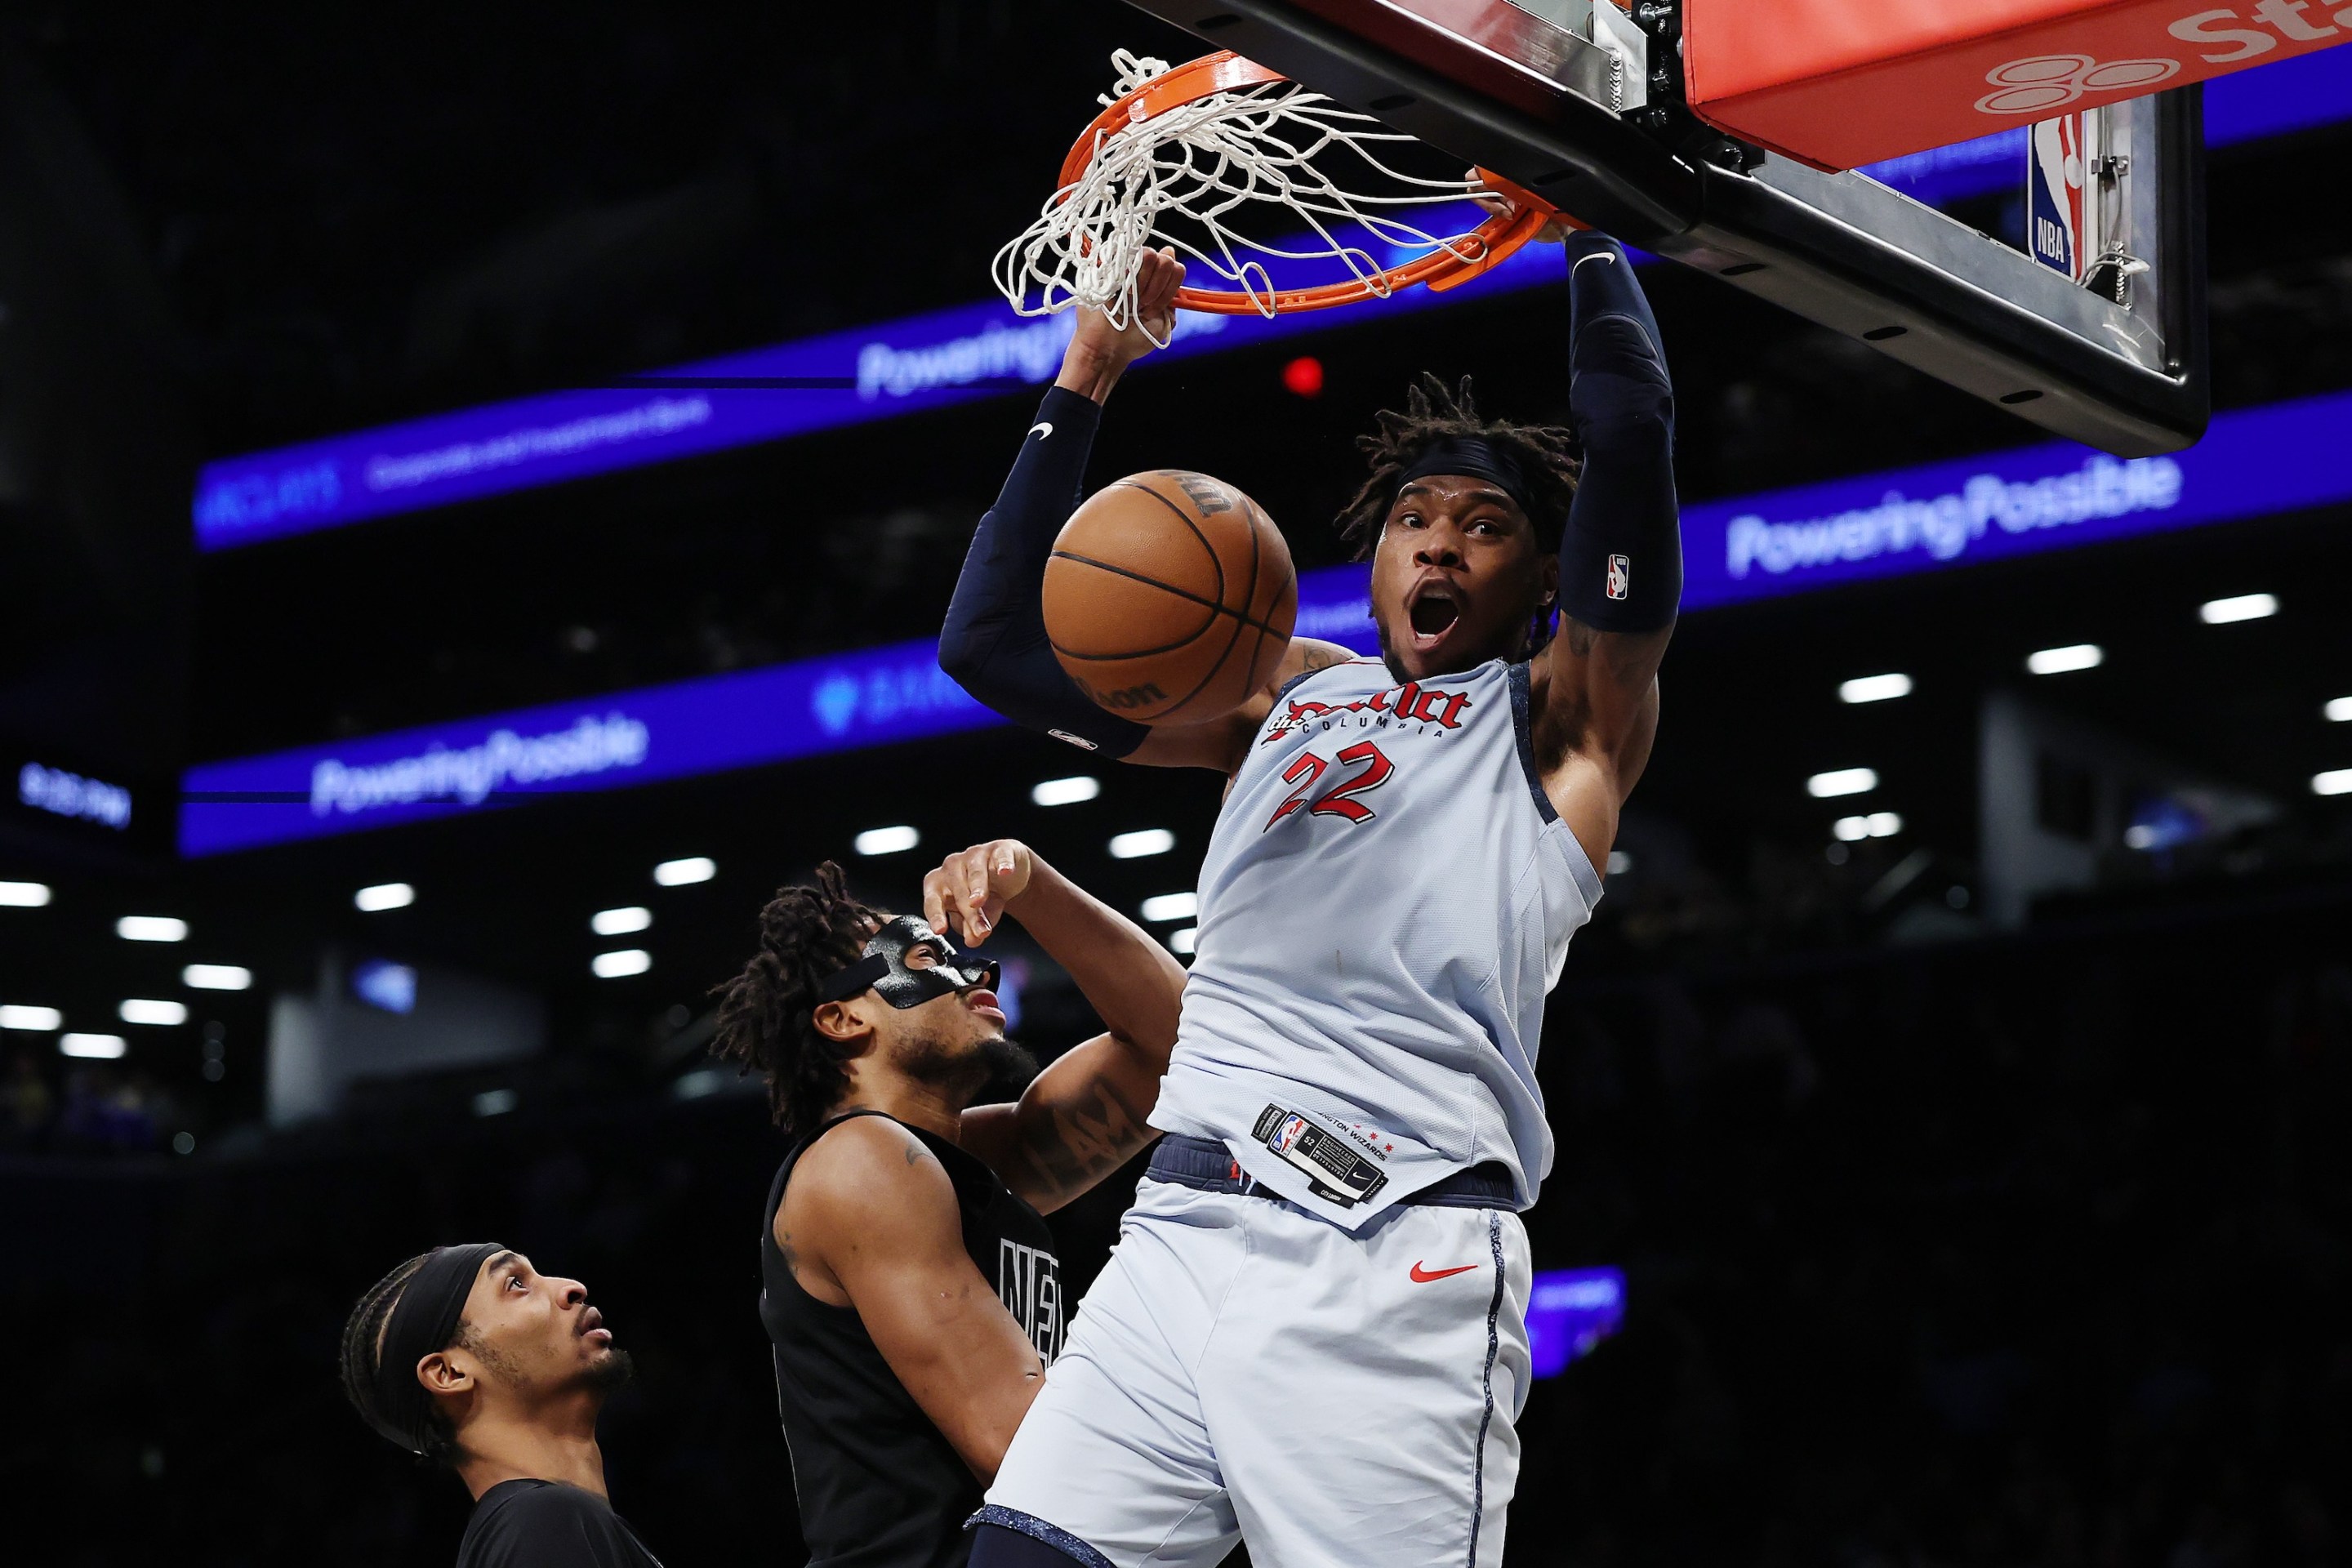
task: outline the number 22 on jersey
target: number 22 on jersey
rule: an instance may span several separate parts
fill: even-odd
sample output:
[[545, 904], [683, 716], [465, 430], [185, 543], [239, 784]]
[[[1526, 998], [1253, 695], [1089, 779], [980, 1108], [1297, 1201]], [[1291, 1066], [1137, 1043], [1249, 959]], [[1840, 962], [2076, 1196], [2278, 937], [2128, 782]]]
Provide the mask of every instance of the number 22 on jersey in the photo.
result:
[[1355, 797], [1381, 786], [1394, 772], [1394, 763], [1370, 740], [1346, 746], [1336, 753], [1336, 760], [1344, 766], [1363, 764], [1360, 770], [1338, 782], [1310, 801], [1309, 797], [1330, 764], [1315, 752], [1303, 752], [1282, 773], [1283, 781], [1295, 786], [1260, 831], [1265, 831], [1302, 808], [1310, 816], [1333, 816], [1352, 823], [1361, 823], [1376, 816], [1374, 809]]

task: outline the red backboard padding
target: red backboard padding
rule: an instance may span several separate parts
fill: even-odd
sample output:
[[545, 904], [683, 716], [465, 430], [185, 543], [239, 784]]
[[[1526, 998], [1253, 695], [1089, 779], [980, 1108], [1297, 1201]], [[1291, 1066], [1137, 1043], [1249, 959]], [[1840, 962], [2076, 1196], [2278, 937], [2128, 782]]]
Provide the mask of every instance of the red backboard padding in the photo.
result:
[[2352, 39], [2351, 0], [1685, 0], [1683, 62], [1692, 110], [1718, 129], [1821, 167], [1841, 169], [1979, 137], [2005, 128], [2199, 80]]

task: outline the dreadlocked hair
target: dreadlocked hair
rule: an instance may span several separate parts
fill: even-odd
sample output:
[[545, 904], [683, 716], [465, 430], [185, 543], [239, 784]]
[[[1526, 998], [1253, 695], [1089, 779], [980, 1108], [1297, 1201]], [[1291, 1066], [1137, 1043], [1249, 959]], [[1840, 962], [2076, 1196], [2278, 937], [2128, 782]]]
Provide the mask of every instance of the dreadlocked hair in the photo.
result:
[[[376, 1379], [381, 1363], [381, 1348], [388, 1323], [410, 1280], [432, 1256], [428, 1251], [402, 1263], [363, 1294], [346, 1321], [340, 1348], [340, 1378], [348, 1399], [363, 1416], [372, 1420], [377, 1412]], [[429, 1402], [425, 1424], [424, 1459], [445, 1466], [453, 1462], [457, 1452], [455, 1431], [437, 1400]], [[462, 1342], [470, 1330], [461, 1319], [453, 1342]]]
[[714, 990], [720, 999], [712, 1054], [765, 1076], [773, 1120], [789, 1133], [815, 1127], [847, 1087], [847, 1074], [836, 1049], [812, 1024], [820, 988], [833, 974], [855, 962], [881, 916], [849, 896], [842, 868], [829, 860], [816, 867], [814, 884], [783, 887], [761, 912], [759, 950], [738, 976]]
[[1558, 549], [1581, 467], [1574, 433], [1561, 426], [1523, 425], [1482, 417], [1475, 404], [1471, 378], [1465, 375], [1450, 390], [1440, 378], [1425, 371], [1408, 390], [1403, 413], [1388, 408], [1376, 413], [1377, 431], [1356, 440], [1370, 463], [1370, 475], [1336, 520], [1341, 538], [1354, 547], [1354, 559], [1370, 559], [1403, 477], [1433, 445], [1454, 438], [1476, 437], [1516, 458], [1530, 484], [1537, 514], [1530, 519], [1545, 551]]

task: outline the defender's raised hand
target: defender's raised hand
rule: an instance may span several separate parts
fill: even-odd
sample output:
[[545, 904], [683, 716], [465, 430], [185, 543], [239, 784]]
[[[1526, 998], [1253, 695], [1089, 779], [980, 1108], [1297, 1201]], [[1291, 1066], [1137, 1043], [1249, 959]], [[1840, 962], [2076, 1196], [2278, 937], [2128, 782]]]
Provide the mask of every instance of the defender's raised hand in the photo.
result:
[[934, 930], [950, 932], [965, 946], [978, 947], [989, 938], [1004, 906], [1026, 890], [1036, 862], [1027, 845], [1010, 838], [986, 842], [950, 855], [923, 879], [923, 904], [926, 919]]

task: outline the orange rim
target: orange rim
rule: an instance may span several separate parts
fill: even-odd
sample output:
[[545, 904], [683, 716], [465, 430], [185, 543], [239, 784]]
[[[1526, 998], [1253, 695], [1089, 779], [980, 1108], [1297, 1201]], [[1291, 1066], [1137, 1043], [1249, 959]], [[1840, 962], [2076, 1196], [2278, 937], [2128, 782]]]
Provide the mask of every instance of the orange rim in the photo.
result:
[[[1402, 266], [1385, 268], [1364, 278], [1259, 295], [1240, 290], [1181, 288], [1175, 299], [1179, 308], [1230, 315], [1318, 310], [1387, 296], [1402, 289], [1424, 284], [1436, 292], [1452, 289], [1494, 268], [1534, 238], [1549, 220], [1573, 221], [1528, 191], [1485, 169], [1474, 171], [1483, 185], [1514, 203], [1514, 212], [1493, 216], [1454, 242], [1458, 255], [1441, 248]], [[1224, 49], [1176, 67], [1108, 106], [1083, 131], [1061, 169], [1057, 184], [1066, 189], [1079, 180], [1093, 157], [1099, 139], [1210, 95], [1290, 79]]]

